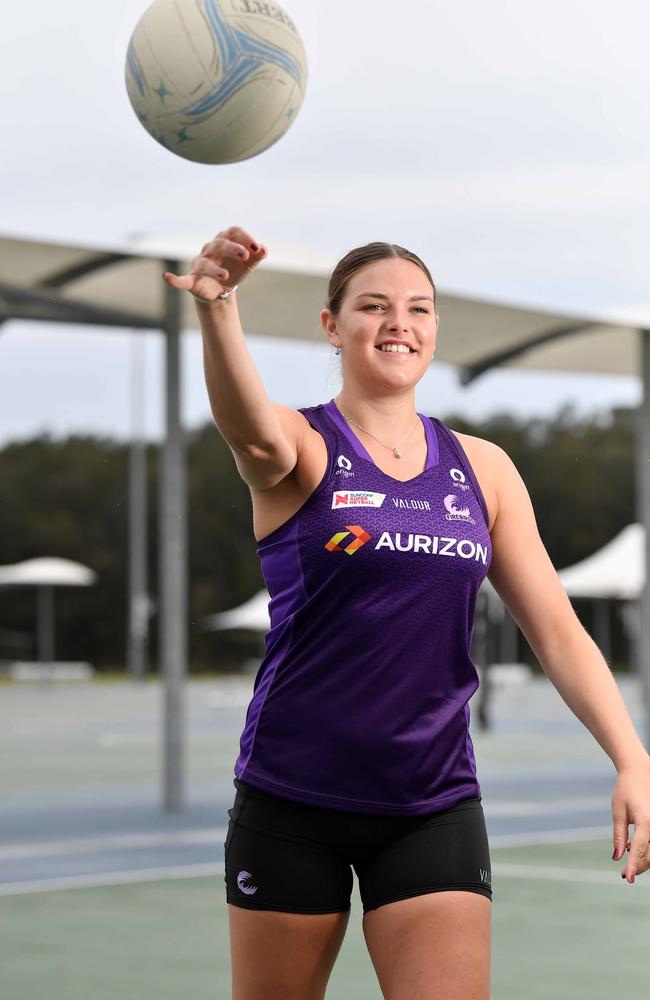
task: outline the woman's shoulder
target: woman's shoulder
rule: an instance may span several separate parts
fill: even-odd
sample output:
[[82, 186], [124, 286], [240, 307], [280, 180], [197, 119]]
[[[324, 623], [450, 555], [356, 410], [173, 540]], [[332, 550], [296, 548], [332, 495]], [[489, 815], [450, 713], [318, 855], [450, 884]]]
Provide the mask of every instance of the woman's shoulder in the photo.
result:
[[455, 435], [465, 449], [468, 447], [474, 450], [480, 450], [486, 454], [496, 455], [497, 452], [501, 450], [495, 443], [483, 438], [477, 436], [459, 432], [446, 425], [449, 431]]

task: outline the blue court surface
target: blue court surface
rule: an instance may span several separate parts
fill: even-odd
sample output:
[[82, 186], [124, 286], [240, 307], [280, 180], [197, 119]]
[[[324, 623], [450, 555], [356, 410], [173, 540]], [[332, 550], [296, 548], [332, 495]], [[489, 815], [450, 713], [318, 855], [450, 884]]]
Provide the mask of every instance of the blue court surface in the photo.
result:
[[[162, 692], [159, 682], [5, 683], [0, 684], [0, 994], [3, 1000], [161, 1000], [230, 998], [228, 925], [223, 878], [223, 840], [235, 791], [231, 777], [253, 677], [191, 681], [186, 686], [187, 754], [187, 807], [180, 815], [162, 813], [160, 751]], [[492, 1000], [587, 998], [591, 1000], [628, 1000], [649, 995], [648, 938], [650, 931], [650, 871], [630, 885], [619, 877], [625, 862], [612, 862], [611, 794], [616, 772], [608, 757], [544, 677], [495, 689], [492, 731], [481, 732], [472, 718], [472, 731], [492, 854], [493, 915]], [[360, 901], [356, 878], [349, 927], [327, 991], [328, 1000], [381, 1000], [381, 993], [362, 935]], [[645, 735], [639, 688], [635, 680], [622, 676], [618, 681], [639, 734]]]

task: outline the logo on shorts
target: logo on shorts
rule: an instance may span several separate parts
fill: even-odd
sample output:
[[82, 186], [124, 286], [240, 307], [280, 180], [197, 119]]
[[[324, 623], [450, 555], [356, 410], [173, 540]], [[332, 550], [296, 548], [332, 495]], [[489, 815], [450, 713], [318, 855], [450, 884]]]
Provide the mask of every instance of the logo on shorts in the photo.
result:
[[386, 495], [381, 493], [359, 490], [354, 491], [334, 491], [332, 498], [332, 509], [347, 506], [381, 507]]
[[[372, 536], [359, 525], [345, 525], [347, 530], [334, 534], [330, 540], [324, 546], [329, 552], [339, 551], [343, 551], [351, 555], [364, 545]], [[355, 536], [353, 541], [344, 546], [339, 544], [351, 534]]]
[[479, 869], [480, 880], [486, 884], [491, 887], [491, 880], [490, 871], [485, 869]]
[[258, 888], [254, 883], [253, 877], [250, 872], [243, 870], [239, 872], [237, 879], [237, 886], [242, 892], [248, 895], [254, 894]]

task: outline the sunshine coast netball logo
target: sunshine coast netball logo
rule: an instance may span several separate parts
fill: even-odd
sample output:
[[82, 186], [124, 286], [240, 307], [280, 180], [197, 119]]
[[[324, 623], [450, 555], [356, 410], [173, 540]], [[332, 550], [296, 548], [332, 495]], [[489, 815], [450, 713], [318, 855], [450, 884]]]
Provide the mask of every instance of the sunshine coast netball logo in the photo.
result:
[[450, 476], [454, 482], [455, 486], [459, 489], [465, 491], [470, 489], [470, 487], [466, 482], [466, 478], [462, 470], [455, 468], [449, 470]]
[[470, 515], [469, 507], [461, 507], [457, 506], [458, 498], [455, 494], [449, 494], [444, 499], [444, 504], [448, 513], [445, 515], [447, 520], [460, 520], [475, 524], [474, 520]]
[[[350, 555], [354, 554], [359, 549], [370, 540], [372, 536], [359, 525], [345, 525], [346, 530], [336, 533], [332, 537], [324, 546], [329, 552], [339, 551], [343, 551]], [[349, 541], [351, 535], [353, 540]], [[345, 540], [347, 544], [342, 544]]]
[[255, 893], [259, 888], [254, 883], [253, 877], [250, 872], [243, 870], [239, 872], [237, 879], [237, 886], [244, 894], [251, 895]]

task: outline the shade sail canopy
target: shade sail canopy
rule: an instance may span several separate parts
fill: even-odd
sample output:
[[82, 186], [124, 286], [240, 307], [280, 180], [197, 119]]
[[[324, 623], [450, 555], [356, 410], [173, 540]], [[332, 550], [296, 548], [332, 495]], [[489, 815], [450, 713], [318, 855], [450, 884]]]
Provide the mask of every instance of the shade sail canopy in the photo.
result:
[[89, 586], [96, 582], [97, 576], [93, 570], [81, 564], [65, 559], [47, 557], [31, 559], [15, 564], [0, 566], [0, 586], [32, 585], [41, 586]]
[[592, 555], [568, 568], [560, 570], [558, 574], [569, 596], [637, 600], [640, 596], [645, 580], [645, 529], [642, 524], [634, 523], [624, 528], [617, 536]]
[[266, 589], [262, 589], [251, 598], [238, 607], [206, 617], [203, 622], [205, 630], [212, 631], [227, 629], [247, 629], [266, 632], [270, 626], [268, 607], [270, 596]]
[[[18, 318], [154, 329], [164, 328], [164, 290], [161, 260], [179, 260], [183, 270], [205, 241], [205, 236], [152, 238], [118, 246], [83, 246], [0, 235], [0, 319]], [[569, 372], [639, 375], [638, 329], [650, 327], [650, 311], [640, 310], [635, 314], [598, 316], [498, 302], [439, 289], [438, 306], [441, 322], [435, 359], [460, 367], [460, 378], [465, 384], [493, 367]], [[302, 247], [271, 244], [268, 257], [237, 293], [242, 322], [246, 332], [325, 342], [319, 315], [326, 301], [328, 275], [336, 263], [335, 255], [326, 258]], [[181, 295], [181, 328], [198, 329], [196, 311], [191, 296]]]
[[[639, 600], [645, 581], [645, 529], [642, 524], [634, 523], [627, 526], [609, 542], [586, 558], [570, 566], [556, 571], [569, 598], [606, 598], [626, 600]], [[486, 591], [491, 601], [502, 602], [490, 580], [486, 578], [480, 588]]]

